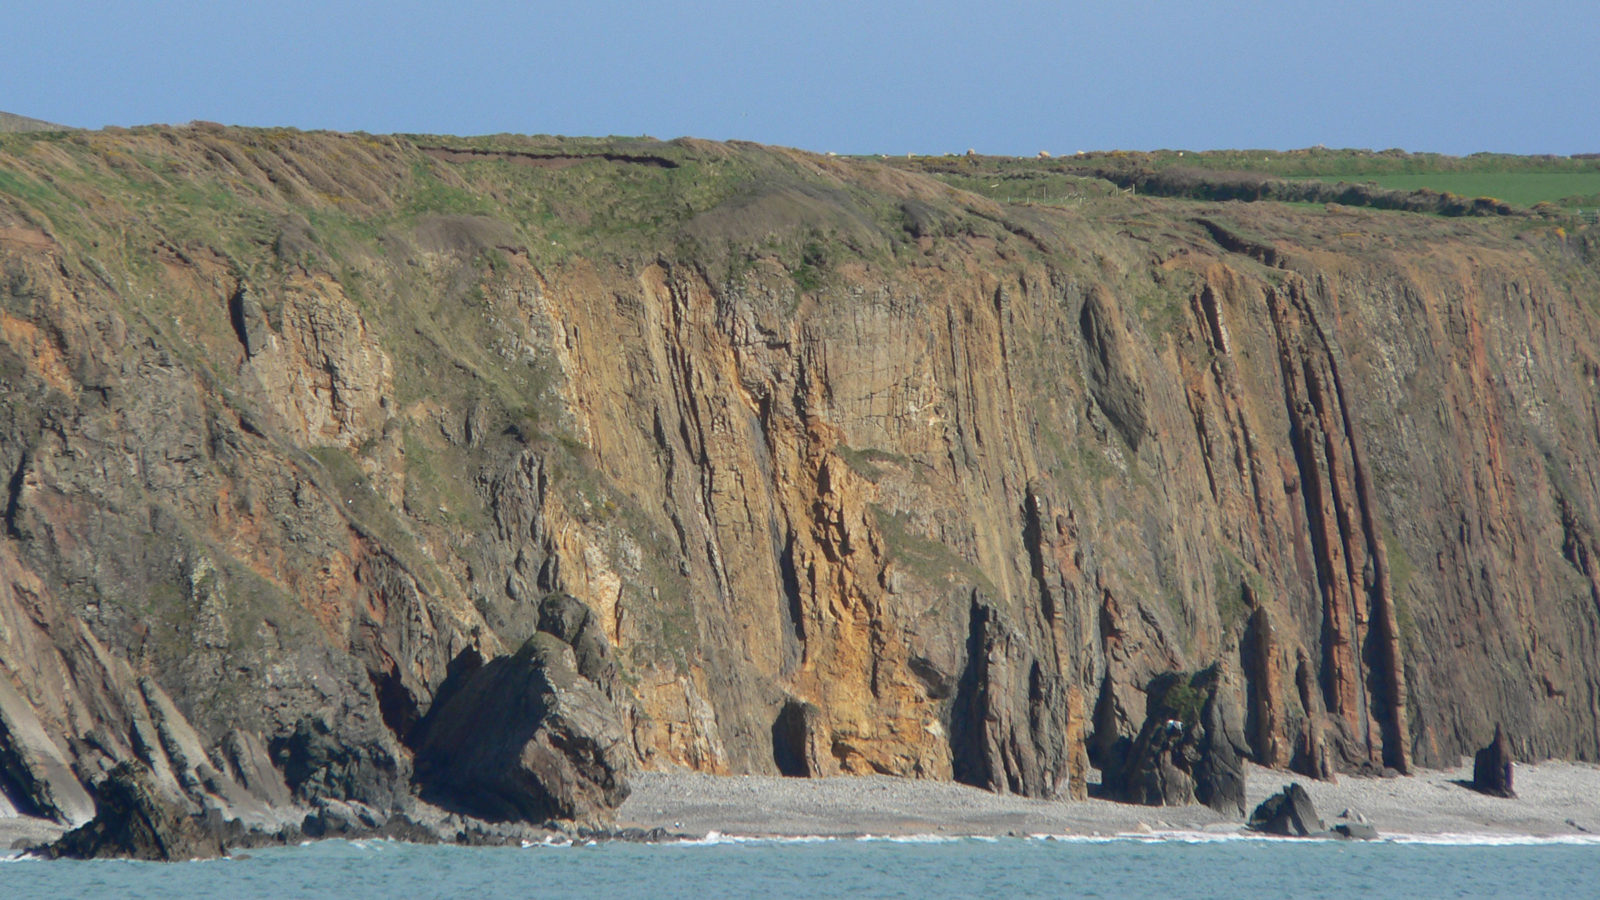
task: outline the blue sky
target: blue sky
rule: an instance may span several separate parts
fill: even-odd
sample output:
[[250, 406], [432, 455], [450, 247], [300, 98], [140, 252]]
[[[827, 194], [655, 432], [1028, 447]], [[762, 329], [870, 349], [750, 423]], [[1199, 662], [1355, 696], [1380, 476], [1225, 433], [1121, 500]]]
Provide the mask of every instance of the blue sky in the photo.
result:
[[1356, 147], [1564, 154], [1600, 151], [1600, 22], [1592, 2], [1254, 2], [1176, 3], [1141, 0], [1087, 5], [1059, 2], [723, 2], [410, 2], [39, 2], [20, 0], [3, 15], [0, 110], [86, 127], [194, 120], [381, 132], [613, 134], [745, 139], [839, 153], [964, 151], [1017, 154], [1103, 149]]

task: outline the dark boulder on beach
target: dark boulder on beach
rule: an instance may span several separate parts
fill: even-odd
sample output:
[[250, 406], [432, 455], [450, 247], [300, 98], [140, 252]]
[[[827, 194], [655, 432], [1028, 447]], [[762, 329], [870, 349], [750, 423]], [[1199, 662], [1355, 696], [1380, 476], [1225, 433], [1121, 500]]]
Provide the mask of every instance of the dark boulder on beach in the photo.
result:
[[1198, 801], [1217, 811], [1243, 816], [1245, 809], [1245, 759], [1249, 753], [1241, 725], [1241, 717], [1228, 692], [1220, 690], [1222, 678], [1219, 667], [1215, 666], [1188, 677], [1181, 674], [1161, 675], [1150, 684], [1146, 721], [1121, 761], [1106, 768], [1106, 784], [1113, 798], [1149, 805], [1184, 805]]
[[1250, 816], [1248, 827], [1252, 830], [1267, 834], [1294, 837], [1305, 837], [1327, 832], [1326, 827], [1319, 817], [1308, 792], [1299, 783], [1291, 783], [1282, 790], [1263, 801]]
[[126, 762], [114, 767], [97, 787], [97, 813], [93, 819], [36, 851], [49, 858], [89, 859], [94, 858], [126, 858], [155, 861], [178, 861], [226, 856], [221, 819], [214, 814], [208, 820], [192, 816], [158, 792], [148, 770], [138, 763]]
[[552, 819], [595, 821], [609, 819], [628, 793], [633, 760], [614, 706], [600, 689], [580, 673], [573, 647], [554, 634], [540, 630], [517, 653], [489, 661], [440, 691], [441, 700], [420, 724], [416, 748], [416, 778], [423, 798], [446, 808], [497, 821], [520, 820], [536, 823]]
[[1482, 793], [1503, 798], [1516, 798], [1513, 786], [1513, 758], [1510, 746], [1501, 726], [1497, 724], [1494, 737], [1490, 744], [1477, 751], [1475, 755], [1472, 788]]
[[1378, 830], [1372, 824], [1357, 822], [1344, 822], [1335, 824], [1332, 830], [1334, 834], [1347, 839], [1356, 840], [1375, 840], [1379, 838]]

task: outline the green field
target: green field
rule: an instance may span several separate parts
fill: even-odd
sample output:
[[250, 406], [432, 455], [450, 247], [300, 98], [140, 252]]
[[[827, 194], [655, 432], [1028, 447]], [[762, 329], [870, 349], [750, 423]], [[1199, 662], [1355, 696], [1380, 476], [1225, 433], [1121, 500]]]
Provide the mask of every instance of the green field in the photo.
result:
[[1098, 152], [1055, 158], [1027, 158], [948, 154], [942, 157], [884, 158], [889, 165], [929, 174], [953, 186], [1004, 202], [1075, 203], [1121, 191], [1157, 196], [1207, 200], [1236, 200], [1323, 205], [1327, 202], [1442, 215], [1591, 215], [1600, 205], [1600, 156], [1521, 156], [1483, 153], [1460, 157], [1395, 150], [1333, 150], [1321, 147], [1289, 151], [1251, 150], [1202, 151]]
[[1329, 176], [1299, 176], [1295, 179], [1376, 183], [1380, 187], [1392, 190], [1418, 190], [1423, 188], [1470, 197], [1491, 197], [1521, 206], [1528, 206], [1547, 201], [1566, 206], [1600, 206], [1600, 172], [1476, 172], [1443, 171], [1429, 174], [1394, 174], [1384, 173]]

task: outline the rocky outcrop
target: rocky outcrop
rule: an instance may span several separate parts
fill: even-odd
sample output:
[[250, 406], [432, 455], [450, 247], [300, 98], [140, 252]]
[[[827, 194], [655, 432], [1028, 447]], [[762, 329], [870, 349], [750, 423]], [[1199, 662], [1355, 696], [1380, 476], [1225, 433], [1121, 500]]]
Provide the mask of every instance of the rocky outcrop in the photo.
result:
[[1251, 813], [1246, 828], [1260, 833], [1284, 837], [1340, 838], [1350, 840], [1377, 840], [1380, 836], [1379, 831], [1362, 816], [1346, 809], [1330, 829], [1319, 817], [1308, 792], [1299, 783], [1290, 783], [1281, 791], [1267, 798]]
[[463, 676], [459, 686], [448, 685], [441, 702], [419, 726], [417, 742], [417, 779], [423, 799], [493, 820], [524, 820], [536, 823], [555, 818], [591, 822], [607, 820], [627, 795], [632, 758], [614, 708], [597, 686], [580, 674], [573, 647], [551, 633], [539, 631], [511, 656], [498, 658]]
[[958, 688], [952, 717], [954, 770], [957, 780], [999, 792], [1051, 798], [1059, 796], [1081, 799], [1086, 795], [1087, 764], [1082, 737], [1084, 715], [1081, 696], [1031, 654], [1021, 636], [1008, 627], [997, 610], [973, 599], [967, 669]]
[[1493, 740], [1475, 753], [1472, 784], [1473, 789], [1488, 795], [1505, 798], [1516, 798], [1513, 783], [1513, 757], [1510, 745], [1501, 727], [1497, 724]]
[[49, 858], [126, 858], [157, 861], [177, 861], [213, 858], [226, 855], [227, 851], [216, 827], [188, 814], [179, 806], [161, 796], [148, 770], [134, 763], [124, 763], [111, 770], [96, 787], [97, 811], [93, 819], [38, 851]]
[[[200, 127], [21, 138], [0, 148], [0, 242], [0, 785], [11, 806], [75, 822], [88, 816], [88, 785], [123, 761], [146, 764], [160, 793], [187, 810], [300, 821], [306, 809], [394, 811], [418, 783], [461, 793], [437, 761], [468, 751], [436, 729], [460, 702], [573, 703], [534, 774], [509, 760], [540, 737], [505, 733], [492, 784], [500, 816], [600, 809], [627, 767], [946, 778], [1037, 796], [1079, 796], [1091, 762], [1117, 772], [1132, 755], [1170, 763], [1150, 796], [1234, 802], [1203, 761], [1235, 754], [1316, 777], [1450, 764], [1502, 721], [1523, 756], [1600, 759], [1600, 371], [1595, 238], [1538, 224], [1115, 196], [1071, 209], [1003, 206], [910, 171], [751, 145], [500, 138], [426, 150], [404, 139]], [[1167, 745], [1152, 681], [1221, 664], [1214, 717]]]
[[1223, 684], [1218, 666], [1190, 676], [1175, 673], [1159, 677], [1148, 687], [1147, 719], [1122, 759], [1105, 759], [1103, 782], [1110, 797], [1148, 805], [1184, 805], [1198, 801], [1218, 811], [1243, 817], [1245, 809], [1246, 760], [1250, 751], [1244, 739], [1239, 713]]
[[613, 650], [597, 618], [587, 606], [570, 594], [556, 593], [545, 598], [539, 605], [538, 630], [555, 636], [572, 648], [578, 674], [609, 694], [614, 688], [617, 671]]
[[4, 680], [0, 680], [0, 785], [14, 814], [39, 816], [74, 825], [81, 824], [94, 816], [94, 802], [72, 771], [68, 756], [45, 731], [31, 708]]
[[1290, 837], [1309, 837], [1327, 833], [1328, 829], [1318, 816], [1310, 796], [1302, 786], [1296, 783], [1291, 783], [1278, 793], [1266, 798], [1250, 815], [1248, 827], [1252, 830], [1267, 834]]

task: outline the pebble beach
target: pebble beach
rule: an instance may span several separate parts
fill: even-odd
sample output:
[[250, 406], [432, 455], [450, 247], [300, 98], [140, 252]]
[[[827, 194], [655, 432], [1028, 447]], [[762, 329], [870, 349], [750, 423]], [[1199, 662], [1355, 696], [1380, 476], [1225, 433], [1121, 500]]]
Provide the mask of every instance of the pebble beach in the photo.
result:
[[[713, 776], [683, 773], [645, 773], [635, 779], [633, 793], [618, 812], [618, 824], [687, 834], [759, 837], [940, 835], [947, 836], [1057, 835], [1106, 836], [1167, 832], [1238, 833], [1244, 823], [1201, 806], [1148, 807], [1101, 800], [1050, 801], [995, 794], [962, 785], [878, 776], [801, 779], [761, 776]], [[1383, 836], [1514, 838], [1594, 834], [1600, 841], [1600, 767], [1563, 762], [1516, 766], [1516, 799], [1493, 798], [1470, 790], [1471, 765], [1395, 778], [1340, 777], [1328, 783], [1252, 766], [1246, 782], [1250, 809], [1293, 780], [1307, 788], [1321, 817], [1332, 826], [1343, 815], [1371, 823]]]

